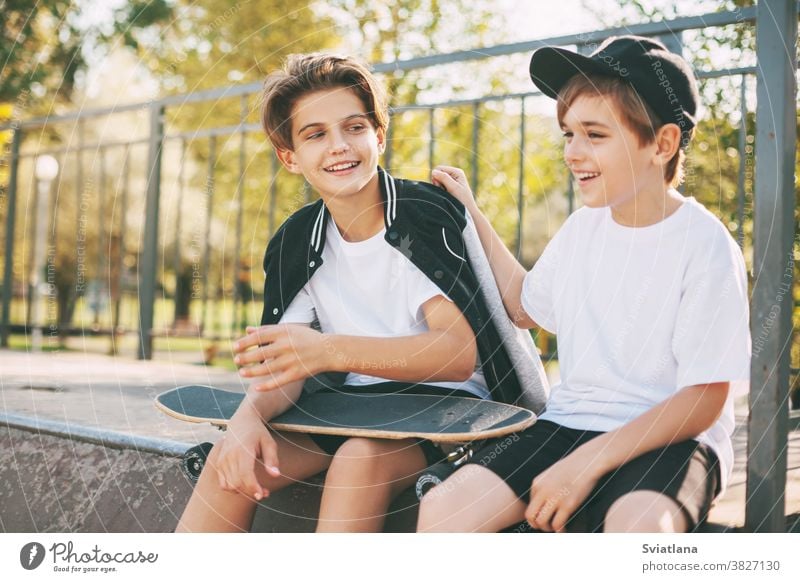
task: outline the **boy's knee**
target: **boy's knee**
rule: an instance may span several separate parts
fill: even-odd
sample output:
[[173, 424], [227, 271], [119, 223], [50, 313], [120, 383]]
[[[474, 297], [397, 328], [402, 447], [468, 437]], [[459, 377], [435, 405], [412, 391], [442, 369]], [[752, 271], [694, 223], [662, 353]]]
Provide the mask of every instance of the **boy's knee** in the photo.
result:
[[461, 531], [461, 528], [454, 525], [453, 519], [462, 509], [469, 508], [472, 503], [476, 503], [477, 495], [487, 490], [480, 485], [475, 489], [470, 486], [470, 481], [480, 476], [483, 469], [477, 465], [467, 464], [441, 483], [430, 489], [420, 501], [418, 524], [418, 531], [426, 531], [430, 532]]
[[369, 474], [375, 476], [381, 471], [382, 466], [386, 464], [382, 456], [383, 452], [377, 442], [372, 439], [355, 437], [349, 439], [342, 444], [336, 452], [328, 470], [328, 479], [345, 479], [350, 480], [357, 475]]
[[619, 498], [611, 505], [605, 517], [604, 531], [609, 532], [670, 533], [687, 531], [688, 523], [681, 509], [675, 501], [660, 493], [653, 491], [635, 491]]
[[447, 489], [444, 482], [430, 489], [420, 501], [417, 530], [421, 532], [432, 532], [437, 531], [438, 527], [442, 525], [453, 512], [450, 501], [446, 495]]
[[408, 486], [407, 480], [423, 469], [425, 465], [424, 454], [420, 451], [411, 451], [416, 445], [409, 441], [384, 441], [374, 439], [354, 437], [349, 439], [339, 447], [328, 469], [327, 483], [357, 482], [365, 484], [400, 486]]
[[378, 442], [373, 439], [356, 437], [352, 437], [345, 441], [336, 452], [333, 461], [335, 463], [356, 463], [373, 462], [379, 458], [382, 451]]

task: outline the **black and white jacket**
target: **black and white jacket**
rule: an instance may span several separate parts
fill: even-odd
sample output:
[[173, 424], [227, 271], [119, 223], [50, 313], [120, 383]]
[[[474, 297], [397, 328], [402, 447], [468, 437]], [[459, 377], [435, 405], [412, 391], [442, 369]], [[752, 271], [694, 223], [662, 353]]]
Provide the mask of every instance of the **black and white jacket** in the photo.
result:
[[[469, 225], [463, 205], [438, 187], [423, 182], [395, 179], [379, 167], [379, 182], [385, 206], [385, 241], [402, 253], [452, 300], [465, 316], [475, 333], [481, 366], [492, 398], [497, 401], [528, 406], [538, 413], [543, 408], [545, 395], [538, 395], [532, 399], [523, 397], [524, 379], [519, 377], [509, 352], [513, 350], [509, 344], [519, 342], [518, 336], [509, 341], [508, 333], [502, 335], [500, 327], [509, 330], [509, 322], [502, 305], [490, 308], [467, 250], [465, 235]], [[276, 324], [297, 294], [321, 266], [326, 233], [330, 214], [321, 199], [298, 210], [280, 227], [268, 245], [264, 260], [266, 277], [261, 325]], [[504, 318], [503, 325], [499, 326], [498, 318]], [[483, 269], [488, 268], [483, 256]], [[487, 285], [484, 272], [483, 285]]]

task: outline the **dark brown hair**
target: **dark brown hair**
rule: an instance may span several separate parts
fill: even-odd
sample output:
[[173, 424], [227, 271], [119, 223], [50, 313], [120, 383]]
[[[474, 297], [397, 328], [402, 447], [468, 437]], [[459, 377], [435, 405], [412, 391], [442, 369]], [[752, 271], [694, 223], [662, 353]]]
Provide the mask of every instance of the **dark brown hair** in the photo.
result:
[[262, 95], [261, 124], [275, 149], [293, 150], [291, 120], [295, 103], [304, 96], [317, 91], [335, 88], [351, 89], [363, 104], [369, 118], [376, 129], [387, 130], [389, 122], [387, 100], [385, 92], [377, 80], [365, 65], [349, 57], [318, 53], [289, 55], [282, 69], [272, 73], [266, 78]]
[[[649, 145], [654, 142], [659, 129], [665, 125], [653, 110], [639, 96], [631, 85], [616, 77], [580, 74], [571, 78], [559, 92], [557, 103], [557, 116], [560, 124], [568, 110], [579, 96], [608, 97], [617, 107], [623, 121], [632, 132], [636, 135], [641, 146]], [[671, 187], [677, 187], [684, 179], [685, 149], [694, 133], [693, 128], [682, 141], [678, 150], [664, 168], [664, 177]]]

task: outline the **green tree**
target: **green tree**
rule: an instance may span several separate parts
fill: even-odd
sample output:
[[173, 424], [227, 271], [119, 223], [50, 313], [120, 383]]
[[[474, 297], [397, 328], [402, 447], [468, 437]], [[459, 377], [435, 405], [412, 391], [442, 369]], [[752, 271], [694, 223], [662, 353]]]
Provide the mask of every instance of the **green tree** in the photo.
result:
[[[469, 177], [477, 177], [476, 192], [483, 207], [509, 246], [516, 248], [519, 170], [520, 108], [518, 99], [475, 105], [468, 103], [436, 107], [432, 121], [435, 143], [431, 144], [431, 112], [424, 106], [512, 93], [518, 79], [529, 89], [524, 61], [527, 55], [514, 58], [492, 59], [442, 65], [383, 75], [393, 105], [399, 112], [392, 119], [391, 169], [404, 178], [429, 179], [430, 164], [445, 163], [462, 167]], [[333, 17], [341, 23], [345, 43], [358, 48], [359, 54], [374, 63], [398, 61], [420, 56], [478, 48], [503, 43], [508, 18], [491, 2], [406, 0], [385, 4], [359, 0], [336, 0], [326, 3]], [[526, 116], [526, 148], [524, 155], [523, 199], [526, 206], [536, 205], [548, 194], [566, 184], [555, 138], [554, 125], [530, 111], [530, 104]], [[529, 262], [542, 248], [533, 239], [524, 241]], [[478, 148], [473, 147], [473, 133], [477, 122]]]
[[[91, 64], [101, 59], [118, 46], [137, 47], [140, 38], [146, 37], [171, 16], [171, 9], [168, 0], [132, 0], [117, 8], [109, 8], [87, 0], [70, 2], [63, 0], [2, 0], [0, 7], [0, 123], [12, 122], [51, 113], [55, 107], [67, 107]], [[74, 306], [74, 295], [67, 291], [76, 285], [74, 252], [64, 252], [64, 243], [56, 243], [56, 253], [51, 257], [56, 266], [52, 272], [52, 281], [58, 289], [58, 317], [60, 321], [68, 320]], [[0, 135], [0, 147], [3, 151], [3, 159], [0, 165], [0, 200], [5, 201], [9, 181], [8, 160], [12, 131], [2, 131]], [[37, 134], [40, 146], [57, 145], [62, 141], [58, 127], [46, 126]], [[25, 176], [32, 174], [32, 166], [21, 163], [20, 170], [18, 209], [25, 208]], [[17, 244], [13, 268], [16, 280], [24, 277], [21, 271], [26, 244]], [[6, 223], [7, 204], [0, 204], [0, 222]], [[98, 9], [107, 11], [100, 20], [95, 19]], [[53, 219], [57, 222], [64, 217], [62, 212]], [[95, 226], [88, 235], [92, 238], [96, 233]]]
[[[179, 22], [159, 38], [160, 51], [143, 53], [143, 59], [165, 87], [177, 92], [216, 87], [234, 82], [256, 80], [277, 66], [288, 53], [332, 49], [351, 53], [371, 63], [383, 62], [501, 42], [504, 21], [489, 2], [438, 2], [431, 0], [403, 0], [389, 4], [352, 0], [334, 0], [321, 6], [274, 1], [272, 10], [246, 1], [233, 6], [213, 0], [178, 6]], [[514, 104], [480, 106], [481, 134], [478, 161], [479, 190], [486, 190], [485, 200], [510, 245], [516, 244], [516, 219], [519, 154], [517, 148], [519, 113], [513, 113]], [[273, 178], [270, 160], [271, 152], [260, 133], [248, 134], [245, 143], [248, 170], [244, 182], [244, 242], [238, 258], [251, 264], [255, 290], [261, 287], [259, 262], [266, 242], [270, 188], [275, 177], [277, 194], [275, 225], [315, 195], [298, 178], [280, 170]], [[508, 68], [478, 62], [430, 68], [383, 76], [395, 107], [436, 102], [471, 95], [507, 92]], [[428, 179], [428, 115], [424, 109], [395, 115], [392, 124], [392, 169], [403, 177]], [[434, 161], [463, 165], [471, 174], [473, 110], [472, 106], [439, 108], [434, 119], [436, 135]], [[232, 250], [235, 220], [226, 204], [236, 195], [239, 173], [239, 137], [218, 138], [214, 164], [215, 222], [226, 225], [221, 231], [225, 248]], [[235, 126], [241, 118], [243, 105], [249, 122], [257, 121], [257, 99], [251, 99], [243, 104], [238, 98], [186, 105], [168, 112], [168, 125], [174, 129], [195, 130], [204, 126]], [[535, 200], [554, 187], [561, 165], [552, 163], [551, 133], [536, 116], [530, 116], [527, 133], [525, 196]], [[189, 154], [197, 170], [189, 182], [195, 193], [204, 191], [210, 148], [206, 138], [192, 141]], [[237, 258], [227, 251], [228, 258], [212, 265], [211, 279], [217, 289], [230, 294], [236, 279]], [[264, 20], [263, 14], [284, 15]]]
[[[237, 282], [248, 270], [254, 274], [253, 290], [263, 286], [263, 272], [260, 265], [271, 221], [276, 227], [291, 212], [307, 201], [302, 180], [283, 172], [274, 173], [271, 152], [262, 131], [247, 131], [243, 139], [235, 132], [218, 135], [213, 141], [207, 136], [187, 138], [186, 165], [186, 195], [181, 210], [163, 213], [167, 233], [164, 252], [167, 259], [159, 276], [170, 295], [178, 290], [172, 260], [176, 244], [181, 248], [181, 272], [203, 269], [207, 222], [204, 210], [198, 214], [197, 208], [208, 204], [213, 190], [212, 212], [209, 238], [212, 250], [208, 273], [202, 272], [202, 285], [207, 285], [208, 298], [233, 299]], [[333, 21], [317, 12], [310, 1], [271, 0], [267, 2], [247, 0], [231, 3], [226, 0], [179, 0], [175, 6], [176, 20], [148, 44], [141, 44], [138, 53], [141, 61], [158, 81], [165, 93], [187, 93], [261, 81], [268, 71], [276, 70], [288, 54], [332, 49], [339, 41]], [[211, 128], [234, 128], [243, 122], [255, 125], [259, 119], [260, 95], [245, 97], [221, 98], [169, 107], [165, 121], [167, 134], [201, 132]], [[162, 206], [174, 209], [177, 203], [175, 188], [162, 190]], [[172, 226], [177, 223], [178, 214], [182, 215], [182, 240], [176, 240]], [[270, 193], [276, 180], [275, 216], [272, 220]], [[244, 151], [245, 174], [240, 182], [242, 147]], [[237, 236], [239, 210], [242, 214], [242, 236]], [[243, 192], [241, 210], [238, 197], [240, 185]], [[179, 163], [173, 151], [170, 163]], [[249, 293], [243, 300], [253, 300], [253, 293]]]
[[46, 92], [66, 102], [74, 89], [77, 76], [86, 69], [89, 59], [118, 42], [134, 47], [138, 46], [140, 35], [167, 20], [172, 12], [167, 0], [132, 0], [119, 9], [109, 11], [110, 20], [95, 24], [89, 23], [88, 14], [93, 4], [86, 0], [75, 2], [60, 0], [3, 0], [0, 4], [0, 60], [3, 64], [0, 79], [0, 103], [14, 102], [19, 96], [32, 91], [41, 98]]

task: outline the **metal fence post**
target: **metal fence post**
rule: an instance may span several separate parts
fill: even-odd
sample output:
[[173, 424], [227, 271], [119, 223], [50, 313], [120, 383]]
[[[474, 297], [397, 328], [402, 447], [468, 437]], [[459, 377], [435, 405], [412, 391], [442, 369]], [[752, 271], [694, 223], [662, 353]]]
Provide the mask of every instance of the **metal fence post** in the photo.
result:
[[744, 231], [745, 209], [746, 186], [747, 138], [747, 116], [748, 112], [747, 107], [747, 77], [742, 75], [740, 85], [740, 123], [738, 131], [738, 140], [739, 162], [737, 185], [737, 199], [738, 203], [737, 212], [737, 241], [741, 249], [744, 248]]
[[9, 344], [10, 324], [10, 309], [13, 298], [13, 260], [17, 187], [18, 179], [19, 154], [22, 132], [22, 128], [16, 127], [12, 138], [6, 223], [5, 251], [2, 305], [2, 319], [0, 323], [0, 347], [8, 348]]
[[201, 337], [204, 333], [208, 319], [209, 288], [211, 283], [210, 266], [211, 264], [210, 259], [211, 247], [210, 243], [211, 235], [211, 226], [213, 218], [213, 210], [215, 187], [215, 170], [217, 151], [216, 136], [212, 135], [209, 139], [209, 153], [207, 169], [206, 192], [205, 190], [206, 202], [206, 214], [203, 259], [203, 274], [204, 278], [202, 298], [201, 321], [199, 328]]
[[120, 321], [121, 305], [124, 294], [124, 278], [126, 251], [127, 212], [128, 208], [127, 200], [130, 183], [130, 145], [126, 145], [122, 173], [122, 180], [120, 210], [119, 227], [119, 250], [118, 255], [120, 264], [118, 270], [116, 283], [118, 290], [117, 296], [114, 303], [112, 329], [112, 337], [115, 343], [114, 352], [117, 351], [116, 344], [117, 333], [120, 327]]
[[178, 309], [180, 301], [178, 296], [180, 291], [180, 282], [182, 273], [181, 235], [182, 231], [182, 212], [186, 182], [185, 171], [187, 151], [187, 141], [183, 137], [180, 142], [181, 146], [181, 154], [178, 173], [178, 196], [176, 204], [176, 209], [173, 257], [173, 269], [175, 278], [174, 297], [173, 326], [177, 325], [179, 318]]
[[139, 335], [138, 358], [148, 360], [152, 358], [152, 333], [154, 317], [154, 307], [157, 278], [157, 254], [159, 227], [158, 221], [159, 215], [161, 164], [163, 141], [164, 106], [160, 103], [151, 105], [148, 162], [148, 176], [146, 196], [145, 219], [144, 246], [139, 267], [139, 320], [140, 324]]
[[745, 527], [746, 531], [785, 532], [785, 494], [787, 463], [789, 359], [792, 336], [794, 205], [794, 172], [796, 137], [796, 83], [797, 4], [795, 0], [762, 0], [758, 3], [756, 30], [758, 71], [756, 125], [756, 167], [754, 227], [754, 284], [751, 326], [753, 338], [748, 445], [747, 497]]
[[98, 243], [99, 247], [97, 267], [98, 271], [93, 299], [95, 303], [92, 307], [93, 315], [93, 323], [96, 329], [100, 328], [101, 307], [107, 303], [103, 300], [108, 297], [106, 290], [106, 281], [108, 281], [110, 290], [110, 278], [107, 272], [108, 259], [107, 254], [107, 242], [105, 234], [106, 216], [106, 181], [107, 177], [106, 164], [106, 155], [107, 151], [105, 147], [99, 147], [95, 155], [100, 157], [99, 163], [97, 195], [98, 199]]

